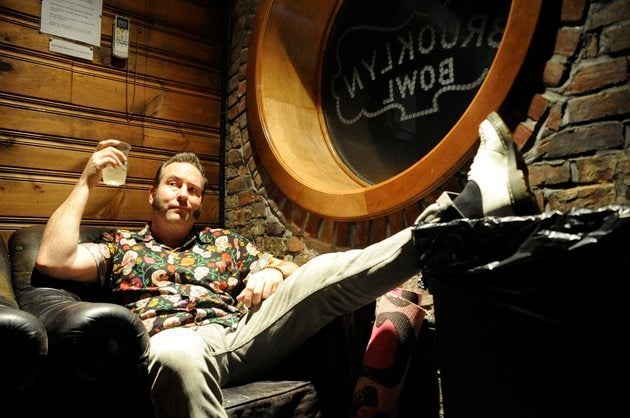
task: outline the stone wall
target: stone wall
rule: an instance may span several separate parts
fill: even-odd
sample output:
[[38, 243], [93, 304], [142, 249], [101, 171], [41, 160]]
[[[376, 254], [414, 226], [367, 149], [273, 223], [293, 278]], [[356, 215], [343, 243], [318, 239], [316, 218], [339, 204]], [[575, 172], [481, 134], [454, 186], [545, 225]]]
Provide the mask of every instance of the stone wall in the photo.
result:
[[[516, 102], [526, 102], [525, 110], [511, 112], [519, 118], [515, 125], [514, 136], [524, 154], [530, 170], [530, 180], [541, 208], [545, 210], [565, 210], [576, 207], [599, 207], [614, 203], [630, 204], [630, 134], [628, 128], [630, 113], [630, 90], [628, 79], [630, 60], [630, 2], [626, 0], [558, 0], [558, 11], [547, 39], [541, 41], [554, 44], [540, 70], [526, 76], [535, 81], [529, 89], [518, 88]], [[258, 160], [248, 129], [246, 110], [246, 78], [249, 41], [258, 0], [235, 0], [231, 2], [227, 101], [226, 176], [225, 225], [253, 238], [259, 247], [276, 255], [302, 263], [318, 254], [341, 248], [309, 234], [308, 219], [300, 216], [300, 211], [278, 192]], [[353, 247], [361, 247], [361, 229], [356, 228]]]

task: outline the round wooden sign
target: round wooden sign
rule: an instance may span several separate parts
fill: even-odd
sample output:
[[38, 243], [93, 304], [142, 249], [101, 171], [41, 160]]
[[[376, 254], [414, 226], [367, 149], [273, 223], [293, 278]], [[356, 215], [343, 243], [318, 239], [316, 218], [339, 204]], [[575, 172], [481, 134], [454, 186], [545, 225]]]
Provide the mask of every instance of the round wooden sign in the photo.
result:
[[300, 206], [323, 217], [339, 220], [373, 219], [396, 211], [424, 197], [455, 173], [476, 147], [478, 124], [505, 99], [527, 52], [540, 10], [540, 0], [496, 0], [487, 2], [396, 0], [385, 2], [373, 0], [320, 0], [316, 3], [308, 0], [267, 0], [259, 5], [250, 50], [247, 99], [248, 119], [260, 158], [275, 183], [286, 196]]

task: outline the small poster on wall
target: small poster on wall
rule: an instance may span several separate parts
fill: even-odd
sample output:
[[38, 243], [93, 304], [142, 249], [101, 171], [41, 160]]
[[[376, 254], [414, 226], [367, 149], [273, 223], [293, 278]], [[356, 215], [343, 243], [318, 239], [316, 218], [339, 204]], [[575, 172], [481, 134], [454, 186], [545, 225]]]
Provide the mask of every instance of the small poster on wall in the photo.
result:
[[100, 46], [102, 12], [102, 0], [42, 0], [41, 26], [40, 30], [44, 33], [50, 34], [96, 46]]

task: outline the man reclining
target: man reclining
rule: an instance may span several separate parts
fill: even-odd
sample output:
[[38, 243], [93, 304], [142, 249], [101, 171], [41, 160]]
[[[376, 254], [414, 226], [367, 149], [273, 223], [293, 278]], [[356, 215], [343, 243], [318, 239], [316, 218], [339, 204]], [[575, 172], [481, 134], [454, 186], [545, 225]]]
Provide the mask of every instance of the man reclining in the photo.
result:
[[[117, 167], [126, 163], [126, 156], [114, 147], [119, 141], [107, 140], [100, 142], [71, 193], [50, 218], [45, 229], [36, 265], [41, 272], [57, 279], [98, 282], [113, 292], [119, 301], [139, 316], [151, 338], [148, 369], [155, 417], [224, 417], [221, 388], [237, 383], [252, 381], [281, 362], [311, 336], [335, 318], [366, 305], [418, 273], [421, 248], [415, 248], [412, 236], [413, 226], [367, 248], [320, 255], [302, 266], [261, 253], [250, 240], [230, 230], [194, 227], [200, 212], [206, 179], [197, 155], [188, 152], [178, 153], [161, 165], [149, 190], [148, 202], [152, 207], [152, 218], [141, 231], [113, 230], [105, 233], [98, 242], [79, 243], [79, 228], [89, 196], [99, 182], [102, 168], [109, 165]], [[453, 200], [445, 193], [421, 214], [416, 223], [445, 221], [460, 217], [498, 216], [529, 213], [535, 208], [528, 183], [527, 170], [507, 128], [496, 113], [492, 113], [479, 126], [480, 145], [469, 172], [468, 182], [461, 194]], [[235, 290], [243, 288], [234, 298]]]

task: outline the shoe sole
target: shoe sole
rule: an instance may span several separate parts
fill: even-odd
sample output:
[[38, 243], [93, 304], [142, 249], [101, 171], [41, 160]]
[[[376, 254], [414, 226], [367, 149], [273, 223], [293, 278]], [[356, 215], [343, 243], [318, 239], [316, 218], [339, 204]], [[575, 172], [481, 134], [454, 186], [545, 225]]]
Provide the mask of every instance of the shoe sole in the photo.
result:
[[515, 142], [510, 131], [501, 118], [495, 111], [487, 115], [487, 119], [497, 132], [500, 139], [508, 154], [508, 189], [512, 202], [512, 207], [515, 215], [526, 215], [538, 213], [537, 205], [534, 197], [530, 190], [528, 179], [528, 169], [520, 153], [517, 151]]

